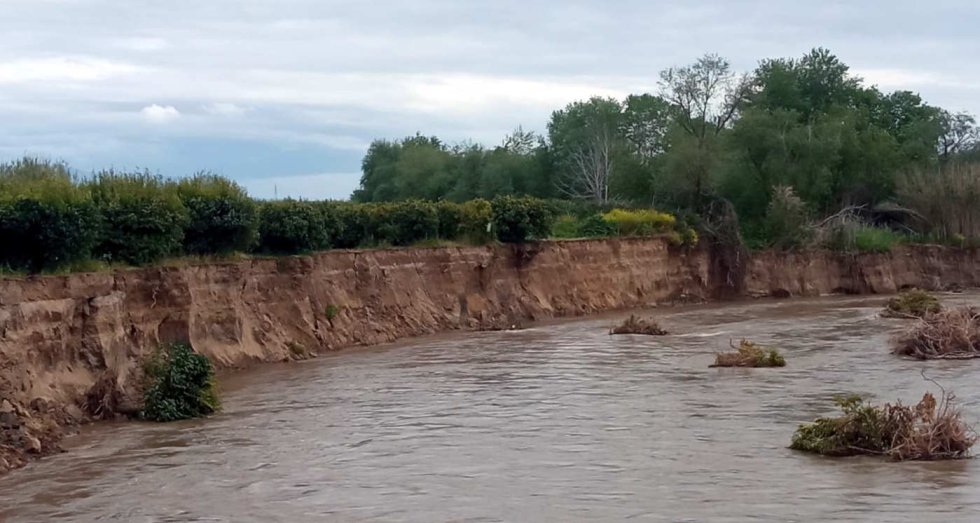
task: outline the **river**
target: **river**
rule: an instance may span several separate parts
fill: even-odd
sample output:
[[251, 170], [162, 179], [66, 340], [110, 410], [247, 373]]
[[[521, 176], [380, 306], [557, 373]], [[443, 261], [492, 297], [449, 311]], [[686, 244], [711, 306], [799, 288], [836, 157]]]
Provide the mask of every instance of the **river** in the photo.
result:
[[[786, 449], [797, 424], [834, 411], [830, 398], [836, 393], [859, 393], [881, 401], [916, 401], [925, 390], [938, 391], [919, 371], [955, 392], [969, 422], [980, 420], [980, 361], [919, 363], [890, 355], [889, 339], [905, 323], [876, 317], [883, 298], [839, 297], [807, 300], [762, 301], [651, 311], [673, 335], [665, 337], [608, 336], [607, 328], [624, 314], [542, 324], [523, 331], [449, 334], [380, 347], [336, 352], [305, 363], [267, 366], [230, 376], [223, 382], [225, 411], [209, 419], [169, 424], [98, 424], [67, 441], [68, 452], [43, 460], [0, 479], [0, 521], [253, 522], [360, 521], [779, 521], [980, 521], [980, 461], [894, 463], [875, 458], [827, 459]], [[781, 369], [713, 369], [713, 354], [741, 336], [783, 348], [789, 366]], [[980, 293], [945, 296], [947, 302], [980, 303]]]

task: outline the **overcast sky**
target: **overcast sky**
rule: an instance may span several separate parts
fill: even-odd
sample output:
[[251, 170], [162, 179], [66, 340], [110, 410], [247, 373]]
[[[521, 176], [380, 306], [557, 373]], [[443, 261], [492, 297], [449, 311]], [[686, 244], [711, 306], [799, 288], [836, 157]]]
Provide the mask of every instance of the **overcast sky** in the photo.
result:
[[468, 139], [494, 145], [516, 126], [543, 132], [550, 112], [571, 101], [597, 95], [623, 96], [631, 92], [656, 91], [657, 72], [669, 66], [686, 64], [707, 51], [728, 57], [736, 69], [750, 71], [762, 57], [800, 56], [814, 46], [826, 46], [868, 81], [885, 90], [906, 89], [920, 92], [929, 103], [980, 114], [980, 2], [973, 0], [796, 1], [772, 0], [653, 1], [649, 0], [493, 0], [334, 1], [324, 0], [0, 0], [0, 160], [30, 154], [65, 160], [82, 172], [108, 167], [144, 168], [179, 177], [205, 168], [233, 177], [257, 196], [347, 197], [358, 183], [360, 159], [373, 137], [397, 138], [421, 132], [452, 142]]

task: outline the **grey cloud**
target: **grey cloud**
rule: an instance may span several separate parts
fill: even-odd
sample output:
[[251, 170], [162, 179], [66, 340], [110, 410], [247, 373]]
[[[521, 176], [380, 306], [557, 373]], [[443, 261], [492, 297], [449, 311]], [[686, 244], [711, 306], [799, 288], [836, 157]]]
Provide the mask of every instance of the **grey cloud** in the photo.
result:
[[[36, 152], [64, 156], [71, 162], [103, 162], [117, 154], [121, 163], [168, 162], [168, 140], [214, 139], [283, 145], [280, 172], [265, 173], [269, 177], [293, 175], [316, 176], [354, 188], [357, 166], [347, 152], [365, 146], [374, 137], [399, 137], [419, 131], [454, 141], [469, 138], [494, 143], [516, 125], [542, 130], [552, 109], [590, 94], [619, 95], [656, 88], [657, 71], [709, 52], [723, 53], [741, 70], [749, 70], [765, 57], [798, 56], [815, 46], [827, 46], [858, 72], [887, 89], [918, 89], [930, 103], [980, 114], [980, 73], [975, 68], [980, 42], [974, 35], [980, 9], [974, 1], [896, 2], [851, 1], [791, 2], [776, 0], [643, 1], [511, 0], [464, 2], [453, 0], [382, 1], [258, 0], [177, 0], [169, 2], [89, 0], [6, 0], [0, 15], [0, 115], [7, 128], [0, 138], [0, 153]], [[290, 163], [287, 144], [300, 143], [323, 148], [324, 166], [318, 172]], [[217, 155], [200, 157], [201, 168], [235, 163]], [[141, 112], [148, 106], [159, 117], [152, 127]]]

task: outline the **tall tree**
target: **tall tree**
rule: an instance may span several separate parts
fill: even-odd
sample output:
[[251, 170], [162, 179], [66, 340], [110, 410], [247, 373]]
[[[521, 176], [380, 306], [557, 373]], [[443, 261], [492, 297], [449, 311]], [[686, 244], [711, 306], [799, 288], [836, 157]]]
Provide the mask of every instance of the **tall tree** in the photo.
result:
[[671, 168], [668, 174], [675, 182], [684, 182], [683, 193], [677, 197], [699, 211], [705, 203], [705, 195], [710, 191], [710, 174], [717, 158], [717, 138], [722, 131], [730, 127], [747, 97], [751, 87], [747, 77], [733, 74], [729, 61], [715, 54], [706, 54], [689, 66], [668, 68], [660, 74], [660, 89], [663, 97], [673, 108], [675, 126], [682, 132], [675, 135], [675, 147], [668, 164]]
[[622, 105], [615, 99], [595, 97], [585, 102], [575, 102], [554, 113], [548, 127], [550, 140], [559, 164], [560, 172], [557, 187], [566, 197], [591, 200], [602, 203], [609, 201], [609, 188], [614, 169], [614, 158], [621, 143], [620, 126], [622, 111]]

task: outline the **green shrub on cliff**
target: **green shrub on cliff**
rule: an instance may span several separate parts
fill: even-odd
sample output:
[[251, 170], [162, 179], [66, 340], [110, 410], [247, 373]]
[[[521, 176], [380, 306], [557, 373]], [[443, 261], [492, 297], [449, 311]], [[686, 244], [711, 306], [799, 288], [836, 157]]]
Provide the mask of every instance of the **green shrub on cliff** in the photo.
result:
[[327, 204], [331, 209], [331, 214], [337, 219], [337, 227], [332, 246], [336, 248], [351, 249], [366, 245], [373, 241], [373, 235], [372, 231], [373, 223], [372, 214], [373, 204], [357, 204], [345, 202], [331, 202]]
[[386, 244], [398, 246], [407, 246], [425, 240], [438, 238], [440, 226], [439, 214], [435, 205], [431, 202], [416, 200], [409, 200], [402, 202], [375, 204], [373, 216], [375, 241]]
[[620, 209], [613, 209], [602, 216], [604, 220], [614, 225], [618, 230], [620, 235], [627, 236], [644, 236], [672, 231], [676, 223], [676, 217], [668, 213], [659, 212], [653, 209], [630, 210]]
[[100, 212], [103, 224], [101, 237], [96, 253], [98, 257], [111, 262], [123, 262], [134, 265], [148, 264], [179, 253], [184, 235], [184, 229], [189, 219], [186, 207], [182, 203], [173, 182], [147, 172], [139, 173], [117, 173], [113, 171], [105, 171], [98, 174], [87, 185]]
[[876, 227], [862, 227], [855, 232], [854, 241], [854, 245], [857, 251], [862, 252], [873, 252], [880, 253], [889, 252], [895, 247], [902, 243], [904, 238], [900, 234], [888, 229]]
[[331, 242], [330, 231], [324, 211], [312, 202], [288, 199], [283, 201], [266, 202], [261, 205], [259, 211], [259, 249], [265, 253], [286, 254], [297, 254], [329, 248]]
[[550, 233], [550, 238], [561, 239], [579, 238], [579, 222], [574, 216], [568, 215], [561, 215], [555, 220]]
[[601, 214], [594, 214], [585, 218], [578, 223], [578, 229], [577, 234], [581, 237], [606, 237], [615, 236], [618, 232], [616, 225], [605, 220]]
[[0, 166], [0, 265], [12, 269], [36, 272], [61, 268], [88, 260], [99, 237], [100, 216], [88, 192], [78, 187], [65, 165], [29, 158]]
[[497, 198], [491, 202], [493, 217], [493, 227], [498, 240], [507, 243], [519, 243], [535, 239], [543, 239], [548, 236], [554, 217], [551, 210], [545, 201], [524, 197], [504, 196]]
[[185, 254], [226, 254], [232, 252], [246, 252], [252, 248], [257, 241], [258, 229], [258, 210], [255, 201], [250, 198], [241, 186], [229, 179], [209, 173], [200, 173], [192, 177], [180, 180], [177, 186], [178, 195], [189, 213], [189, 221], [185, 229], [183, 245]]
[[164, 422], [201, 417], [214, 413], [220, 409], [220, 402], [217, 395], [213, 367], [207, 356], [195, 353], [188, 344], [176, 343], [158, 349], [145, 364], [145, 384], [142, 417], [147, 420]]
[[493, 212], [491, 203], [484, 199], [474, 199], [461, 204], [462, 214], [460, 231], [461, 239], [474, 244], [483, 244], [492, 240], [492, 230]]

